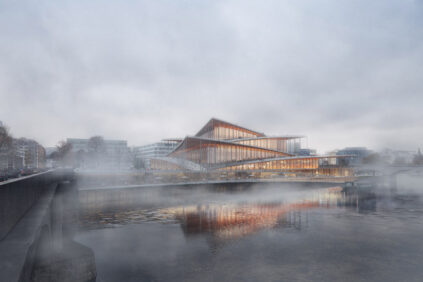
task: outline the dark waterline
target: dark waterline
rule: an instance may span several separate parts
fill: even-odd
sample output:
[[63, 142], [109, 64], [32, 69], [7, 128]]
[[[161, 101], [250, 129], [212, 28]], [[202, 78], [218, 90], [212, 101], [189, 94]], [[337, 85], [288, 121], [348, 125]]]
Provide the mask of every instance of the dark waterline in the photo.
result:
[[305, 188], [281, 186], [252, 186], [235, 190], [223, 188], [175, 189], [161, 189], [120, 192], [118, 196], [103, 195], [89, 196], [81, 200], [81, 228], [76, 240], [93, 249], [95, 253], [99, 281], [423, 281], [423, 204], [420, 191], [415, 183], [398, 190], [369, 188], [344, 192], [340, 187], [324, 188]]

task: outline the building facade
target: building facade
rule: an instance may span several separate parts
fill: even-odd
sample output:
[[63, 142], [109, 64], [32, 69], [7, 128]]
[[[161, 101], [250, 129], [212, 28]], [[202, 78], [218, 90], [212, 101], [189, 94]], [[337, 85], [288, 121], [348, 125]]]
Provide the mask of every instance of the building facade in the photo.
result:
[[345, 176], [351, 173], [349, 169], [338, 165], [331, 165], [330, 159], [336, 159], [340, 156], [318, 156], [312, 155], [300, 156], [302, 136], [267, 136], [263, 133], [259, 132], [227, 122], [213, 118], [194, 136], [188, 136], [182, 141], [165, 157], [158, 157], [150, 159], [150, 169], [155, 170], [185, 170], [211, 172], [215, 171], [248, 172], [266, 172], [283, 173], [299, 175], [307, 174], [320, 175], [320, 174]]
[[24, 138], [14, 139], [15, 156], [16, 160], [15, 161], [15, 168], [23, 168], [25, 167], [38, 169], [40, 168], [44, 168], [46, 163], [46, 156], [45, 149], [39, 144], [33, 140]]
[[168, 139], [158, 142], [142, 146], [133, 147], [133, 153], [137, 162], [142, 163], [142, 167], [149, 169], [150, 167], [150, 160], [159, 157], [164, 157], [174, 150], [182, 140], [178, 139]]
[[97, 144], [97, 146], [93, 146], [91, 139], [69, 138], [66, 140], [71, 146], [71, 151], [74, 155], [76, 166], [89, 169], [93, 168], [102, 169], [127, 169], [132, 166], [132, 162], [129, 148], [126, 140], [111, 140], [101, 139], [101, 144]]
[[361, 164], [364, 158], [368, 157], [368, 156], [373, 152], [368, 149], [364, 147], [347, 147], [343, 149], [338, 151], [337, 151], [336, 155], [341, 156], [345, 156], [344, 160], [350, 165], [352, 165], [356, 166]]
[[17, 169], [27, 168], [36, 169], [40, 169], [45, 168], [46, 164], [46, 155], [44, 147], [37, 142], [31, 139], [23, 138], [13, 139], [11, 147], [6, 150], [0, 149], [0, 169], [10, 168]]

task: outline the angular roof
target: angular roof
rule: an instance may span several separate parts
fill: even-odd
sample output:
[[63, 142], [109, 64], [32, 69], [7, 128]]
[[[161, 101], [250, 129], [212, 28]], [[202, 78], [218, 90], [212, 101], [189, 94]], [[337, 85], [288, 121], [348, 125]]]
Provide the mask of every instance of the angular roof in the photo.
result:
[[287, 153], [275, 150], [249, 145], [240, 144], [228, 141], [211, 139], [198, 137], [187, 136], [173, 151], [168, 154], [168, 156], [170, 156], [175, 152], [185, 145], [189, 148], [190, 147], [200, 144], [223, 144], [236, 146], [246, 148], [258, 149], [261, 150], [274, 153], [281, 156], [294, 156], [294, 155]]
[[299, 136], [269, 136], [257, 137], [243, 138], [229, 139], [226, 141], [235, 142], [245, 141], [254, 140], [262, 140], [269, 139], [286, 140], [297, 139], [301, 138], [305, 138], [305, 136], [301, 136], [297, 135]]
[[247, 132], [251, 134], [255, 135], [259, 137], [263, 137], [265, 136], [264, 133], [262, 133], [240, 126], [221, 120], [214, 118], [212, 118], [205, 124], [195, 136], [200, 136], [206, 132], [207, 132], [212, 128], [214, 128], [221, 125], [225, 125], [229, 127], [233, 127], [238, 129], [241, 131]]

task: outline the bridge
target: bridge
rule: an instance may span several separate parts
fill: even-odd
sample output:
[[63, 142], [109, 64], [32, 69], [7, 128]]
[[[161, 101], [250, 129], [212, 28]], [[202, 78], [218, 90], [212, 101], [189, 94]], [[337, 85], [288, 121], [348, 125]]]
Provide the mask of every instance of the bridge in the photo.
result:
[[423, 166], [399, 165], [377, 166], [373, 166], [369, 165], [367, 166], [363, 166], [356, 170], [356, 174], [362, 176], [357, 176], [357, 182], [365, 182], [369, 180], [374, 181], [384, 182], [388, 184], [392, 189], [396, 189], [397, 185], [397, 176], [405, 174], [410, 174], [423, 175]]
[[343, 184], [349, 182], [353, 182], [357, 179], [354, 177], [294, 177], [288, 178], [281, 178], [259, 179], [251, 178], [253, 179], [235, 179], [213, 180], [191, 181], [179, 182], [165, 183], [167, 182], [159, 183], [124, 185], [102, 186], [93, 186], [85, 187], [81, 186], [80, 189], [84, 191], [87, 190], [120, 189], [131, 188], [156, 187], [170, 187], [205, 186], [222, 185], [226, 185], [263, 184], [287, 184], [312, 185], [316, 184], [321, 185], [332, 185], [337, 184], [335, 185]]
[[362, 166], [358, 169], [355, 171], [359, 173], [362, 172], [366, 172], [372, 174], [374, 176], [378, 175], [383, 176], [391, 176], [401, 174], [406, 172], [409, 173], [417, 173], [422, 174], [423, 172], [423, 166], [411, 165], [388, 165], [380, 166], [369, 165], [365, 166]]

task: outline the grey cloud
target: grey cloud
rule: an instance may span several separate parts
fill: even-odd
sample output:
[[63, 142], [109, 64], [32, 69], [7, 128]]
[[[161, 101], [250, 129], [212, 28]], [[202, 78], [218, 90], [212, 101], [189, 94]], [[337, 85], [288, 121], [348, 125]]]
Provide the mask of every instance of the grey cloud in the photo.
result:
[[95, 1], [62, 1], [53, 3], [48, 1], [0, 1], [0, 62], [0, 119], [9, 125], [15, 135], [33, 137], [47, 145], [54, 145], [59, 139], [100, 134], [108, 138], [123, 138], [133, 145], [148, 143], [163, 138], [193, 134], [212, 116], [225, 119], [273, 134], [284, 133], [297, 133], [309, 135], [312, 145], [323, 150], [361, 143], [383, 147], [386, 139], [395, 140], [397, 130], [405, 137], [389, 144], [410, 148], [418, 147], [423, 134], [419, 124], [421, 119], [423, 59], [422, 3], [418, 1], [321, 1]]

